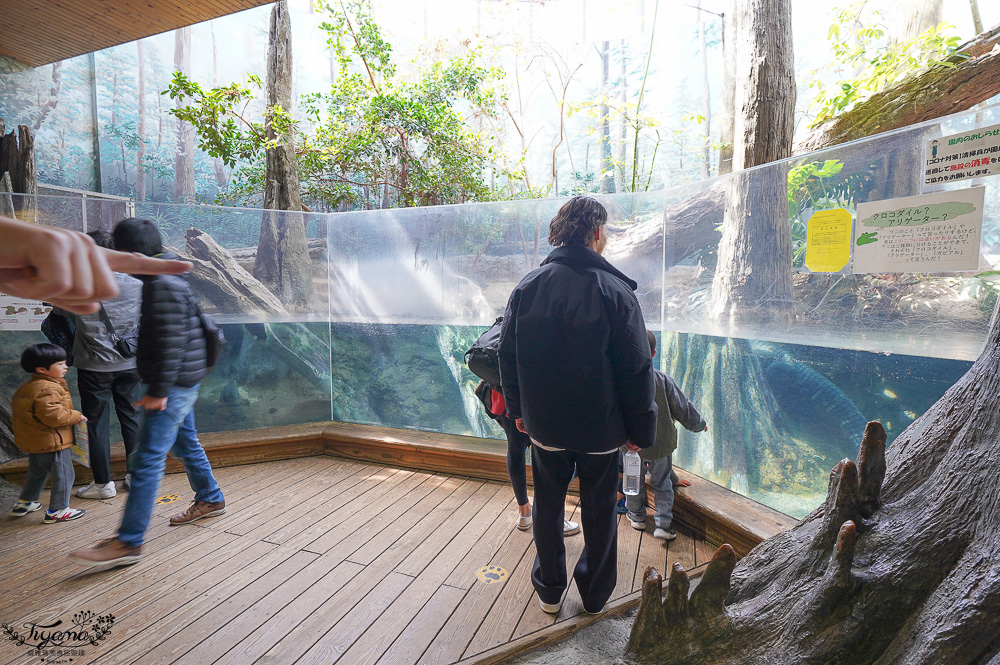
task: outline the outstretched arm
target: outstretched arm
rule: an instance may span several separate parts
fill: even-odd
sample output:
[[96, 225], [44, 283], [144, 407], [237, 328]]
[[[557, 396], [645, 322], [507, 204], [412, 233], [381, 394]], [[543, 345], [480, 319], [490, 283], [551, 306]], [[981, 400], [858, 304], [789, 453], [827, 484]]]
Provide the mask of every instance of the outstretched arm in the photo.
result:
[[179, 274], [191, 269], [191, 264], [183, 261], [163, 260], [140, 255], [118, 252], [98, 247], [90, 237], [78, 232], [46, 226], [26, 223], [0, 216], [0, 292], [16, 296], [47, 301], [56, 306], [75, 313], [85, 314], [97, 311], [97, 302], [117, 296], [118, 288], [113, 272], [136, 274]]

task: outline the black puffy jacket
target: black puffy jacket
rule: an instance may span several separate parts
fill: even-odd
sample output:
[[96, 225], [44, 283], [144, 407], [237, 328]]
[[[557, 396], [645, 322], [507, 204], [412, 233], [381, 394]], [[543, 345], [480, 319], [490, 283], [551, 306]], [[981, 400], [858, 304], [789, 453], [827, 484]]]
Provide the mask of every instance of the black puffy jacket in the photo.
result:
[[[207, 373], [206, 344], [205, 333], [198, 315], [196, 299], [186, 279], [175, 275], [157, 275], [153, 276], [137, 276], [143, 283], [137, 354], [137, 370], [142, 381], [148, 386], [147, 394], [153, 397], [166, 397], [173, 386], [191, 387], [199, 382]], [[167, 259], [178, 259], [175, 253], [165, 252], [158, 257]]]
[[509, 414], [514, 418], [522, 417], [529, 435], [541, 444], [579, 452], [606, 452], [630, 440], [641, 449], [653, 445], [656, 423], [652, 366], [646, 330], [633, 282], [592, 249], [582, 246], [565, 246], [554, 249], [539, 268], [525, 276], [510, 296], [501, 331], [499, 354], [502, 389]]

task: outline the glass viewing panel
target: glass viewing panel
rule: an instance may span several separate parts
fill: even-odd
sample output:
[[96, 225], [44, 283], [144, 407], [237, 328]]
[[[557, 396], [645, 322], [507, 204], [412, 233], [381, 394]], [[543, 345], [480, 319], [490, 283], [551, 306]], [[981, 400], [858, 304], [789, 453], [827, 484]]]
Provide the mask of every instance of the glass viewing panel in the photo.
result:
[[[824, 496], [830, 468], [843, 457], [855, 457], [865, 422], [879, 419], [892, 441], [962, 375], [981, 350], [998, 289], [989, 272], [1000, 264], [1000, 177], [993, 175], [947, 184], [925, 184], [925, 152], [934, 140], [1000, 123], [1000, 106], [992, 106], [667, 191], [599, 196], [609, 210], [609, 243], [604, 256], [640, 284], [637, 291], [647, 325], [659, 338], [658, 367], [674, 377], [709, 422], [708, 433], [680, 432], [675, 464], [797, 518], [815, 508]], [[548, 254], [547, 224], [565, 198], [324, 214], [49, 197], [14, 197], [17, 214], [71, 229], [109, 228], [116, 219], [132, 214], [157, 221], [169, 244], [196, 261], [191, 283], [223, 325], [231, 344], [223, 362], [206, 380], [196, 415], [204, 432], [331, 419], [500, 439], [504, 437], [471, 392], [478, 380], [464, 365], [464, 351], [504, 310], [511, 288]], [[985, 190], [979, 266], [967, 272], [853, 273], [851, 262], [836, 272], [810, 272], [804, 248], [814, 213], [839, 208], [854, 216], [859, 204], [980, 186]], [[281, 262], [300, 268], [297, 284], [260, 289], [255, 278]], [[287, 248], [259, 241], [264, 222], [280, 237], [291, 228], [306, 240]], [[0, 335], [5, 358], [17, 357], [21, 345], [39, 338], [37, 331]]]

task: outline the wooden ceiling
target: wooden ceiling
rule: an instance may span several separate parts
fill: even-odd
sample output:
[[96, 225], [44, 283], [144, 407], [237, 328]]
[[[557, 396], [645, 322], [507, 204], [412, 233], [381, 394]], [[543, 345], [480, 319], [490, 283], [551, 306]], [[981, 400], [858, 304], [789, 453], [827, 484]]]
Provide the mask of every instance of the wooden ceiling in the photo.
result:
[[0, 0], [0, 56], [11, 58], [28, 65], [37, 66], [88, 53], [273, 2], [273, 0]]

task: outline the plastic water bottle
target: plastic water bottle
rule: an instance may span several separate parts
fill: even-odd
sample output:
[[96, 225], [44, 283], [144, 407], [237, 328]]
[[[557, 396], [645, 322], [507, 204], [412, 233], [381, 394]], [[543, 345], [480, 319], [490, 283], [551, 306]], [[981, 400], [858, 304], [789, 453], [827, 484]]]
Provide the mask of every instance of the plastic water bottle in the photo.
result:
[[640, 473], [641, 459], [637, 452], [629, 451], [624, 454], [623, 487], [624, 494], [634, 496], [640, 494]]

